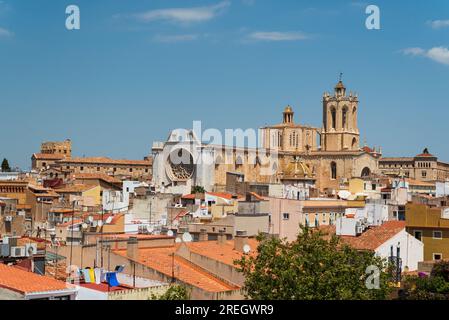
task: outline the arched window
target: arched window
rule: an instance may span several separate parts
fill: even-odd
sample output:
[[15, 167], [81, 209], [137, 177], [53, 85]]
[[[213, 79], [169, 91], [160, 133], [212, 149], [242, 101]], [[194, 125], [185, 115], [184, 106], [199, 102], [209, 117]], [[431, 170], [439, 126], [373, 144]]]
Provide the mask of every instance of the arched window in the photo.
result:
[[346, 106], [343, 108], [342, 115], [342, 124], [343, 128], [347, 128], [347, 118], [348, 110]]
[[356, 118], [357, 109], [358, 108], [354, 107], [352, 113], [352, 122], [353, 128], [356, 128], [357, 127]]
[[357, 146], [357, 139], [355, 138], [353, 138], [352, 143], [352, 149], [355, 149]]
[[330, 164], [331, 170], [331, 179], [336, 179], [337, 177], [337, 164], [335, 162], [331, 162], [331, 166]]
[[333, 107], [331, 110], [331, 123], [332, 121], [331, 125], [333, 129], [336, 129], [336, 109]]
[[235, 166], [236, 168], [240, 168], [243, 164], [243, 162], [242, 155], [241, 157], [240, 155], [236, 157]]
[[367, 177], [371, 174], [371, 170], [367, 167], [366, 167], [362, 170], [361, 177]]

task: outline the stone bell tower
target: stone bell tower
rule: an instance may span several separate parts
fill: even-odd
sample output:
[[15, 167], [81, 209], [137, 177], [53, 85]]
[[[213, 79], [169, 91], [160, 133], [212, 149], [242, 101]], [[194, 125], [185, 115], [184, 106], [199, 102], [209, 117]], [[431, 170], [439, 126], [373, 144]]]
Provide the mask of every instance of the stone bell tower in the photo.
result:
[[321, 151], [355, 151], [360, 149], [360, 136], [357, 123], [358, 103], [358, 99], [357, 94], [353, 95], [351, 91], [348, 96], [346, 93], [346, 88], [341, 80], [341, 75], [340, 80], [334, 88], [334, 94], [332, 95], [326, 92], [323, 96], [323, 126], [321, 134]]

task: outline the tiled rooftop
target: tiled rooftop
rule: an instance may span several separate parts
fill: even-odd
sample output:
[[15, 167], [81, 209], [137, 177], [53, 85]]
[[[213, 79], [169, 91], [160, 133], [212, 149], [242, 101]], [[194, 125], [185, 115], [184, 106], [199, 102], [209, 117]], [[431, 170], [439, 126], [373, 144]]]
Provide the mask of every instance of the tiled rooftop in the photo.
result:
[[[340, 236], [341, 241], [355, 249], [362, 250], [374, 250], [390, 239], [401, 231], [406, 227], [405, 221], [387, 221], [380, 226], [372, 227], [365, 231], [359, 236]], [[331, 235], [336, 233], [336, 226], [324, 226], [319, 229]]]
[[143, 165], [147, 166], [152, 164], [152, 160], [140, 160], [112, 159], [105, 157], [88, 157], [84, 158], [74, 158], [66, 159], [60, 162], [67, 163], [74, 163], [95, 164], [104, 164], [125, 165]]
[[24, 294], [35, 293], [42, 293], [52, 291], [59, 291], [71, 289], [74, 289], [74, 287], [66, 283], [46, 276], [42, 276], [31, 272], [25, 271], [15, 267], [4, 265], [6, 264], [0, 264], [0, 287]]
[[[179, 246], [179, 244], [175, 246], [140, 249], [138, 261], [143, 264], [166, 275], [171, 278], [173, 269], [176, 278], [188, 284], [202, 289], [209, 292], [220, 292], [234, 290], [238, 289], [238, 287], [232, 286], [218, 279], [191, 263], [175, 255], [174, 262], [174, 269], [172, 267], [172, 255]], [[116, 250], [115, 253], [126, 257], [126, 250]]]

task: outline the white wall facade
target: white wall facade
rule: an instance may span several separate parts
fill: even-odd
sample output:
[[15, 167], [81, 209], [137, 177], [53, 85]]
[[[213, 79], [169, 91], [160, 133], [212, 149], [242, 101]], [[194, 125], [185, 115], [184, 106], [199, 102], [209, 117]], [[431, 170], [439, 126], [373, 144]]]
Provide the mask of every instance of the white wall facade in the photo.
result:
[[405, 228], [394, 236], [385, 242], [374, 251], [379, 256], [387, 259], [391, 254], [391, 247], [393, 247], [393, 255], [396, 256], [397, 248], [399, 245], [400, 249], [400, 257], [402, 260], [402, 270], [404, 271], [407, 266], [409, 271], [416, 271], [418, 268], [418, 262], [423, 261], [424, 257], [424, 244], [413, 236], [406, 232]]

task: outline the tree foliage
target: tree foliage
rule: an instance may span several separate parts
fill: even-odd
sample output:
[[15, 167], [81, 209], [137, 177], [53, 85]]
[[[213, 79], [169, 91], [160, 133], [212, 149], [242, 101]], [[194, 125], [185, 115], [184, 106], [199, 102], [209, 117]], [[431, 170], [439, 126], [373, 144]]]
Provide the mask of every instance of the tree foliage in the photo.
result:
[[442, 262], [435, 263], [429, 276], [409, 276], [404, 279], [403, 283], [404, 283], [402, 292], [399, 299], [410, 300], [449, 300], [449, 261], [440, 261]]
[[186, 286], [179, 285], [173, 285], [162, 295], [157, 297], [153, 297], [154, 299], [161, 300], [189, 300], [190, 298], [190, 293]]
[[[369, 251], [358, 251], [342, 244], [336, 235], [331, 237], [319, 231], [300, 226], [300, 231], [296, 241], [289, 242], [275, 238], [268, 238], [262, 235], [258, 237], [259, 243], [256, 256], [245, 256], [235, 262], [245, 277], [244, 287], [247, 298], [259, 300], [313, 300], [386, 299], [390, 292], [389, 280], [390, 276], [386, 269], [386, 262]], [[376, 266], [379, 272], [379, 289], [368, 289], [365, 282], [370, 273], [365, 272], [368, 266]]]
[[201, 193], [199, 194], [204, 193], [205, 193], [205, 188], [202, 186], [193, 186], [191, 190], [191, 193], [194, 194]]
[[5, 157], [2, 162], [1, 167], [2, 172], [11, 172], [11, 169], [8, 161]]

